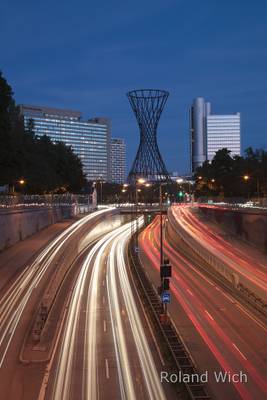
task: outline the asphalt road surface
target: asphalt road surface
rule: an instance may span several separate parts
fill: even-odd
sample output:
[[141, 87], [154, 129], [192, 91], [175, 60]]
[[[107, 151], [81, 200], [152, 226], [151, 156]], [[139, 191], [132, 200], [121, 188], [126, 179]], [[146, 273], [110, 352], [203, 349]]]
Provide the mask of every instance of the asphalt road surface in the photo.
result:
[[[267, 328], [253, 315], [222, 289], [208, 278], [190, 261], [164, 241], [164, 253], [170, 260], [173, 270], [171, 281], [171, 290], [172, 302], [168, 310], [190, 351], [199, 369], [203, 374], [207, 369], [209, 372], [209, 388], [215, 399], [228, 400], [242, 399], [263, 400], [267, 398]], [[156, 218], [152, 224], [143, 231], [140, 238], [141, 253], [144, 265], [155, 285], [159, 285], [159, 218]], [[235, 382], [217, 383], [214, 378], [214, 371], [228, 371], [230, 377], [241, 371], [247, 375], [247, 382]], [[229, 256], [234, 250], [228, 247], [224, 250]], [[201, 234], [205, 235], [204, 227]]]
[[162, 366], [150, 333], [148, 323], [144, 314], [136, 291], [129, 276], [127, 265], [126, 245], [131, 233], [131, 227], [129, 223], [103, 236], [88, 253], [81, 266], [78, 278], [71, 294], [70, 299], [56, 350], [47, 368], [38, 400], [77, 400], [85, 399], [90, 400], [103, 399], [144, 400], [149, 399], [154, 400], [175, 399], [176, 395], [173, 388], [164, 389], [160, 381], [160, 372]]

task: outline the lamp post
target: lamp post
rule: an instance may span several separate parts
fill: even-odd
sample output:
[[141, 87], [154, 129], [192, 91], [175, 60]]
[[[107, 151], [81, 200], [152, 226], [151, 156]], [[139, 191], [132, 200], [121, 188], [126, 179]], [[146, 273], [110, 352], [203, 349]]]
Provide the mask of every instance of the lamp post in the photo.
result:
[[98, 179], [98, 180], [100, 184], [100, 202], [102, 205], [103, 199], [103, 183], [105, 183], [105, 182], [101, 177], [99, 178]]
[[[246, 174], [246, 175], [243, 176], [244, 181], [247, 182], [249, 181], [250, 177], [250, 176]], [[248, 186], [247, 197], [249, 201], [249, 188]]]
[[163, 207], [162, 200], [162, 183], [160, 183], [159, 188], [159, 196], [160, 214], [160, 262], [161, 266], [163, 263], [163, 215], [161, 214], [163, 214], [162, 210], [163, 212], [162, 205]]
[[[259, 204], [260, 201], [260, 183], [259, 178], [260, 177], [256, 176], [256, 182], [257, 198]], [[244, 181], [248, 182], [249, 181], [251, 177], [247, 174], [243, 176]], [[249, 188], [248, 190], [248, 200], [249, 198]]]
[[[139, 227], [138, 224], [138, 201], [139, 203], [138, 195], [141, 191], [142, 190], [138, 187], [138, 183], [140, 185], [150, 186], [151, 185], [145, 182], [147, 181], [143, 178], [139, 178], [135, 180], [135, 216], [136, 218], [135, 223], [136, 227], [135, 238], [135, 247], [137, 250], [138, 244], [138, 235], [137, 237]], [[122, 186], [126, 187], [127, 183]], [[133, 235], [133, 232], [132, 233]]]
[[259, 177], [257, 176], [256, 180], [257, 178], [257, 195], [258, 203], [260, 203], [260, 186]]

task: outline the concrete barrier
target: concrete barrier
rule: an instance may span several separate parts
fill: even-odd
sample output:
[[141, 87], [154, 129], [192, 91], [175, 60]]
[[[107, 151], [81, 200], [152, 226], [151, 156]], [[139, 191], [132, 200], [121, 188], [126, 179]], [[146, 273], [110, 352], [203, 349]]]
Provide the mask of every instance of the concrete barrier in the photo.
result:
[[224, 254], [218, 255], [213, 251], [212, 247], [205, 245], [196, 238], [192, 236], [186, 231], [173, 214], [172, 209], [169, 207], [168, 214], [168, 222], [166, 230], [166, 234], [171, 240], [174, 246], [178, 238], [184, 241], [191, 251], [196, 254], [202, 259], [203, 259], [208, 266], [208, 271], [211, 275], [215, 274], [222, 277], [225, 283], [232, 289], [242, 293], [249, 301], [253, 306], [257, 301], [260, 309], [267, 313], [267, 292], [257, 284], [247, 278], [245, 275], [238, 272], [238, 268], [233, 268], [233, 266], [236, 263]]
[[260, 250], [267, 251], [267, 213], [259, 210], [243, 210], [229, 209], [221, 207], [215, 207], [203, 205], [199, 205], [198, 209], [199, 209], [201, 213], [211, 220], [221, 225], [229, 232], [239, 237], [260, 249]]
[[17, 210], [11, 210], [1, 211], [0, 216], [0, 251], [28, 237], [44, 228], [65, 218], [70, 218], [72, 215], [71, 207], [64, 209], [61, 207], [37, 207], [35, 208]]

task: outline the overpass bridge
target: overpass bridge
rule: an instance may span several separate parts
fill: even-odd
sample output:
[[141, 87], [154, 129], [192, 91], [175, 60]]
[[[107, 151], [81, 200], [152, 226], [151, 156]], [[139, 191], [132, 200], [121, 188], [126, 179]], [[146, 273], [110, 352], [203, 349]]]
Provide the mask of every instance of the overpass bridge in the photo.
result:
[[144, 214], [159, 213], [162, 211], [163, 214], [167, 214], [167, 210], [169, 206], [165, 205], [165, 204], [160, 207], [159, 203], [149, 204], [144, 204], [140, 203], [137, 205], [133, 203], [134, 204], [115, 204], [112, 206], [116, 207], [119, 212], [123, 214], [123, 213], [132, 214], [130, 213], [137, 214], [135, 213], [141, 214], [139, 213]]

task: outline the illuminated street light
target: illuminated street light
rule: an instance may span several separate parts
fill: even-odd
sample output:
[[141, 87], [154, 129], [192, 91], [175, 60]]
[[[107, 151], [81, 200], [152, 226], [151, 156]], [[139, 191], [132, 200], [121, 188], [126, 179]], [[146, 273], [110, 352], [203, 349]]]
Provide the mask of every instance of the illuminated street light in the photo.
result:
[[201, 180], [204, 178], [202, 176], [198, 176], [198, 179]]
[[250, 179], [249, 175], [244, 175], [243, 178], [246, 182], [247, 181]]
[[152, 185], [150, 183], [146, 183], [145, 186], [146, 187], [150, 187]]
[[23, 185], [25, 184], [25, 180], [24, 179], [20, 179], [19, 182], [22, 186]]
[[185, 181], [181, 178], [178, 178], [176, 181], [178, 184], [182, 183]]
[[126, 189], [122, 189], [122, 192], [125, 193], [126, 191]]
[[136, 181], [140, 184], [143, 184], [147, 181], [143, 178], [140, 178]]
[[129, 184], [128, 183], [124, 183], [123, 186], [125, 188], [129, 186]]

